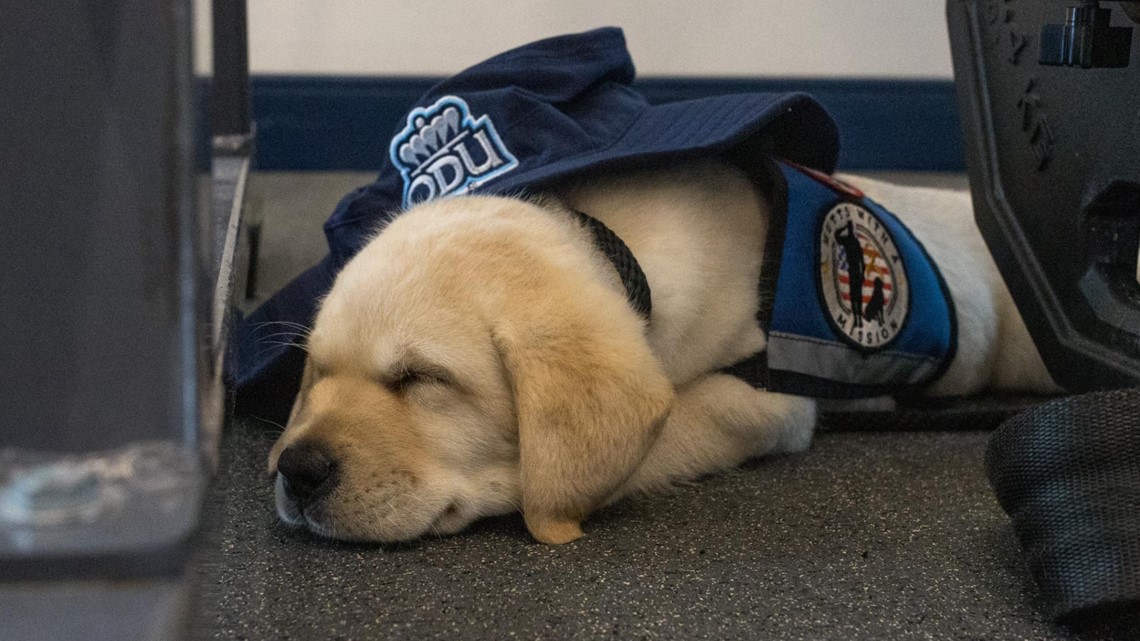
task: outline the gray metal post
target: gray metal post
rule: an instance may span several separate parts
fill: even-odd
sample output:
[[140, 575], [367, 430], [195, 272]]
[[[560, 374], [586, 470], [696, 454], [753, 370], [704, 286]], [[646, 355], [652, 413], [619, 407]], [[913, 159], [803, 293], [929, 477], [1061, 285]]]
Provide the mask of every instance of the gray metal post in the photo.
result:
[[[5, 382], [0, 403], [0, 628], [7, 639], [33, 630], [41, 638], [131, 638], [164, 636], [172, 630], [185, 595], [175, 580], [195, 527], [206, 475], [200, 431], [201, 407], [218, 408], [216, 369], [208, 325], [210, 228], [195, 211], [192, 143], [193, 115], [189, 1], [106, 0], [66, 3], [19, 0], [0, 9], [0, 377]], [[99, 614], [96, 622], [74, 625], [82, 612]], [[135, 578], [123, 585], [105, 579]]]

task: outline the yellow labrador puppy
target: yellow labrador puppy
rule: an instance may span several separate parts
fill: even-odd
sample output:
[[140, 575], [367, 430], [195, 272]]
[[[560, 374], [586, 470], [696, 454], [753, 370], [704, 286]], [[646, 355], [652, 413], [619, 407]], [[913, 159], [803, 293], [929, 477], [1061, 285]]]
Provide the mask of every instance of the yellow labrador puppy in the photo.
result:
[[[277, 476], [277, 511], [283, 520], [334, 538], [398, 542], [430, 533], [455, 533], [482, 516], [521, 511], [532, 535], [544, 543], [565, 543], [582, 536], [581, 524], [595, 509], [625, 496], [662, 489], [772, 453], [801, 451], [809, 445], [816, 420], [816, 400], [762, 391], [720, 371], [765, 347], [766, 337], [757, 324], [758, 287], [769, 217], [768, 200], [745, 175], [725, 162], [708, 160], [657, 170], [632, 171], [566, 186], [547, 198], [535, 200], [471, 196], [448, 197], [415, 207], [390, 223], [344, 268], [321, 307], [310, 335], [303, 383], [286, 429], [269, 455], [269, 471]], [[959, 340], [953, 363], [927, 391], [933, 395], [962, 395], [990, 388], [1042, 391], [1055, 390], [974, 224], [969, 196], [960, 193], [901, 187], [849, 176], [846, 180], [902, 217], [941, 268], [956, 308]], [[652, 288], [653, 308], [648, 323], [633, 311], [617, 273], [571, 210], [586, 211], [616, 232], [637, 257]]]

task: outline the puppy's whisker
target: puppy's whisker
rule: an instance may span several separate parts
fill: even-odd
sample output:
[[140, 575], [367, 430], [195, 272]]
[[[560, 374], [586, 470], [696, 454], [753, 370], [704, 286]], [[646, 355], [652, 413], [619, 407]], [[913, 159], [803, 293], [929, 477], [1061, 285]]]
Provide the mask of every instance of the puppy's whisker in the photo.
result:
[[262, 417], [251, 415], [251, 418], [267, 423], [278, 428], [279, 428], [279, 433], [284, 432], [286, 428], [285, 426], [271, 420]]
[[278, 337], [289, 337], [298, 338], [302, 341], [306, 340], [309, 337], [307, 335], [294, 332], [279, 332], [271, 334], [258, 338], [259, 342]]
[[[436, 519], [434, 518], [429, 524], [429, 528], [433, 535], [437, 538], [442, 539], [443, 535], [441, 534], [436, 526]], [[429, 515], [430, 517], [434, 515]], [[415, 516], [419, 516], [418, 514]]]
[[400, 523], [395, 517], [395, 513], [399, 511], [390, 498], [386, 500], [385, 508], [376, 508], [372, 511], [378, 516], [396, 529], [400, 529]]
[[288, 347], [294, 347], [306, 352], [307, 354], [308, 350], [304, 344], [277, 341], [272, 342], [268, 342], [266, 347], [259, 352], [255, 357], [259, 357], [274, 348], [279, 346]]
[[303, 349], [305, 347], [301, 344], [288, 341], [260, 341], [264, 344], [271, 347], [281, 346], [286, 347], [297, 347]]
[[259, 329], [273, 325], [281, 325], [293, 328], [305, 333], [311, 332], [311, 328], [302, 324], [286, 321], [268, 321], [255, 324], [255, 327]]
[[267, 338], [278, 336], [289, 336], [308, 337], [308, 333], [300, 332], [293, 330], [295, 331], [284, 331], [266, 335], [261, 337], [262, 339]]

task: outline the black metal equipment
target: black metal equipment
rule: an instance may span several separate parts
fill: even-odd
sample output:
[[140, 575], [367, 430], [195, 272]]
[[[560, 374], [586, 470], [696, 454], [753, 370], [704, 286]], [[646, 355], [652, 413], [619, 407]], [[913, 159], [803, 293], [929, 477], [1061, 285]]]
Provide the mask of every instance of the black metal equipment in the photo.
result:
[[978, 223], [1055, 380], [1072, 391], [1112, 388], [1140, 382], [1140, 287], [1137, 283], [1137, 251], [1140, 238], [1140, 57], [1121, 44], [1140, 44], [1132, 34], [1139, 26], [1125, 12], [1090, 1], [1069, 8], [1064, 22], [1066, 3], [1055, 0], [949, 0], [948, 14], [966, 150]]
[[1123, 628], [1140, 624], [1133, 618], [1140, 610], [1140, 387], [1140, 267], [1140, 73], [1139, 2], [988, 0], [948, 0], [947, 8], [959, 102], [977, 222], [1054, 379], [1071, 391], [1130, 389], [1089, 394], [1048, 403], [1009, 420], [992, 439], [987, 457], [987, 475], [1025, 550], [1027, 563], [1040, 585], [1045, 611], [1061, 622], [1085, 625], [1124, 615]]

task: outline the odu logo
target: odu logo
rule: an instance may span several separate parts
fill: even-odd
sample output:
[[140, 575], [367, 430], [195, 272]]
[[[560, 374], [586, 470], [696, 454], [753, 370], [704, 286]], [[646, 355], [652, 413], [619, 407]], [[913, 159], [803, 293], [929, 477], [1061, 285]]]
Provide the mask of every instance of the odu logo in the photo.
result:
[[446, 195], [463, 194], [488, 180], [510, 171], [518, 166], [518, 161], [506, 148], [487, 115], [474, 119], [465, 101], [455, 96], [444, 96], [428, 108], [416, 108], [408, 115], [406, 127], [391, 141], [390, 157], [404, 180], [403, 207]]

